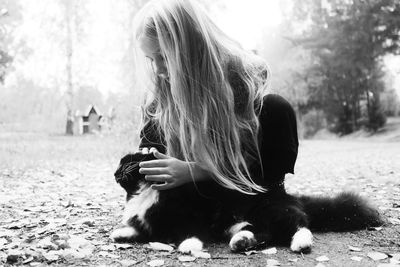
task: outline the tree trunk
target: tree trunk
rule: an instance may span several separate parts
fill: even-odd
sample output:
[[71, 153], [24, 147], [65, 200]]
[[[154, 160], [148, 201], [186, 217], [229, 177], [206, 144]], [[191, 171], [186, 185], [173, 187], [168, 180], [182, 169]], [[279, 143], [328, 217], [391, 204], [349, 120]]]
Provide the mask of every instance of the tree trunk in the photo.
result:
[[72, 58], [73, 54], [72, 41], [72, 31], [71, 26], [72, 18], [71, 20], [72, 14], [72, 5], [71, 0], [65, 0], [66, 10], [66, 24], [67, 34], [66, 38], [67, 62], [66, 68], [67, 76], [67, 114], [66, 135], [73, 135], [73, 128], [74, 124], [73, 115], [73, 95], [72, 72]]

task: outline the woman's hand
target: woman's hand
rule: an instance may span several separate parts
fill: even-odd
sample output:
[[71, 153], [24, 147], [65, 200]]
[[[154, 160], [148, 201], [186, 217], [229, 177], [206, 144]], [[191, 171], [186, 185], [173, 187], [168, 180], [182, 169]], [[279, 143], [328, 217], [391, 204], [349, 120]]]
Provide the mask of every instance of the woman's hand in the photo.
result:
[[153, 184], [151, 188], [158, 190], [164, 190], [174, 188], [189, 182], [193, 182], [191, 175], [189, 167], [192, 163], [179, 160], [173, 157], [170, 157], [157, 151], [155, 148], [150, 149], [150, 154], [152, 151], [157, 160], [144, 161], [139, 164], [139, 173], [144, 174], [147, 181], [159, 183], [157, 184]]

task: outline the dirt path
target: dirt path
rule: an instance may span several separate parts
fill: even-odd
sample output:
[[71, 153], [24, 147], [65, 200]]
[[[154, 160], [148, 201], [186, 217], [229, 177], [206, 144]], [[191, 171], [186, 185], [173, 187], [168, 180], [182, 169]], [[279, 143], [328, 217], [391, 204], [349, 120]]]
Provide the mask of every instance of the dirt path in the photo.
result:
[[[82, 266], [141, 266], [154, 259], [163, 259], [166, 266], [219, 266], [223, 265], [238, 266], [267, 266], [271, 259], [278, 260], [282, 266], [316, 266], [319, 262], [315, 259], [320, 256], [327, 256], [330, 261], [320, 262], [325, 266], [375, 266], [388, 262], [394, 258], [374, 261], [366, 255], [371, 252], [381, 252], [387, 255], [400, 252], [400, 143], [379, 143], [348, 141], [305, 141], [301, 143], [299, 158], [296, 168], [296, 176], [287, 176], [287, 187], [289, 192], [294, 193], [320, 195], [332, 195], [341, 191], [356, 191], [368, 197], [381, 211], [388, 222], [382, 229], [344, 233], [335, 233], [315, 234], [315, 243], [312, 253], [307, 255], [292, 254], [288, 249], [279, 247], [276, 254], [268, 255], [259, 253], [248, 256], [230, 253], [225, 244], [215, 244], [207, 247], [212, 259], [198, 259], [193, 262], [183, 263], [178, 260], [178, 253], [157, 252], [147, 249], [145, 245], [116, 246], [108, 240], [109, 233], [118, 223], [123, 205], [123, 191], [114, 182], [112, 174], [120, 156], [127, 151], [121, 147], [134, 146], [123, 138], [88, 137], [70, 138], [60, 136], [14, 135], [1, 135], [0, 143], [0, 264], [7, 266], [12, 262], [29, 266], [69, 266], [73, 265]], [[359, 247], [361, 251], [350, 251], [349, 246]], [[360, 262], [350, 259], [355, 256], [360, 257]]]

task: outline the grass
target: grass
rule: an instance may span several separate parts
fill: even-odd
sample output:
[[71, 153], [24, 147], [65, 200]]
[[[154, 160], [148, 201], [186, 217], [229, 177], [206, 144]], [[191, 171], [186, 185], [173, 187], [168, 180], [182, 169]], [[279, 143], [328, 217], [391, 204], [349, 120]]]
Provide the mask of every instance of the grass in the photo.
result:
[[[33, 256], [33, 261], [45, 265], [72, 266], [92, 265], [120, 266], [123, 259], [137, 260], [140, 267], [150, 260], [157, 258], [165, 259], [166, 266], [182, 265], [178, 260], [178, 253], [168, 254], [150, 251], [140, 244], [134, 244], [133, 248], [123, 250], [117, 249], [107, 252], [113, 257], [104, 253], [104, 245], [112, 245], [108, 237], [110, 232], [118, 223], [124, 201], [124, 191], [113, 181], [113, 173], [121, 156], [130, 151], [135, 151], [138, 139], [133, 135], [106, 135], [70, 136], [24, 133], [10, 133], [2, 132], [0, 138], [0, 234], [10, 230], [13, 236], [6, 236], [7, 243], [0, 247], [0, 263], [5, 264], [9, 246], [13, 245], [15, 249], [25, 253], [44, 252], [38, 245], [39, 241], [50, 236], [65, 234], [82, 236], [96, 245], [92, 254], [84, 259], [70, 258], [61, 258], [56, 261], [49, 261], [40, 256]], [[256, 254], [248, 256], [240, 254], [232, 254], [228, 249], [226, 244], [209, 244], [207, 248], [213, 257], [209, 260], [199, 259], [185, 266], [265, 266], [268, 259], [277, 259], [284, 266], [316, 266], [316, 257], [326, 255], [330, 260], [324, 264], [328, 266], [375, 266], [379, 264], [367, 257], [368, 252], [377, 251], [388, 254], [400, 251], [400, 227], [388, 220], [400, 219], [398, 203], [400, 203], [400, 182], [397, 177], [400, 172], [400, 143], [391, 141], [368, 142], [353, 140], [326, 140], [302, 141], [296, 168], [296, 176], [287, 176], [287, 188], [289, 192], [297, 194], [332, 195], [344, 190], [356, 191], [369, 198], [372, 203], [378, 207], [388, 222], [381, 231], [361, 231], [345, 233], [315, 233], [315, 246], [311, 254], [303, 255], [294, 254], [286, 248], [278, 248], [278, 253], [273, 255]], [[349, 251], [348, 245], [360, 247], [362, 252]], [[20, 227], [16, 229], [7, 229], [9, 223], [19, 223]], [[354, 256], [361, 256], [361, 262], [350, 260]], [[60, 220], [66, 220], [65, 224], [56, 224]], [[83, 220], [90, 220], [87, 224], [79, 223]], [[388, 263], [389, 258], [378, 263]], [[48, 227], [55, 224], [55, 228]]]

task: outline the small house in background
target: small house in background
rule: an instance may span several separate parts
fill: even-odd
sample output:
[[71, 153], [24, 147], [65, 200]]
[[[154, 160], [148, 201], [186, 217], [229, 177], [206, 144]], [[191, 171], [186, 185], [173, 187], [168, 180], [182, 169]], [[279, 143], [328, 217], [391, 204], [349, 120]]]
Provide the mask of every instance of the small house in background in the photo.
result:
[[86, 134], [91, 133], [98, 132], [101, 130], [103, 122], [104, 121], [103, 116], [99, 109], [94, 105], [89, 105], [82, 114], [79, 110], [76, 111], [75, 116], [75, 134]]

